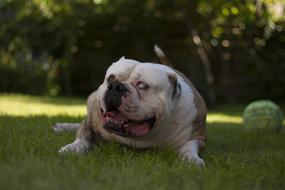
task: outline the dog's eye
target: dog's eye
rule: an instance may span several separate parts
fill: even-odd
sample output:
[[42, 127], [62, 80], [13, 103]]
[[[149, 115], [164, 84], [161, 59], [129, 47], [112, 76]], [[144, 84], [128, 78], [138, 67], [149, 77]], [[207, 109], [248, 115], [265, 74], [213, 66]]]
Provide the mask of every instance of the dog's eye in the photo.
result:
[[108, 80], [107, 78], [108, 83], [114, 82], [115, 80], [115, 75], [111, 74], [108, 78]]
[[138, 89], [143, 90], [148, 88], [148, 85], [142, 82], [138, 82], [136, 85]]

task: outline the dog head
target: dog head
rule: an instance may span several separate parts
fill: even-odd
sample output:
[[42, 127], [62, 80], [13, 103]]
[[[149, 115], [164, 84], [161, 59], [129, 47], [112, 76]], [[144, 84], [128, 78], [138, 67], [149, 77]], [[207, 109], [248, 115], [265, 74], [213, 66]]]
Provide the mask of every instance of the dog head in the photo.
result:
[[118, 135], [128, 137], [137, 137], [144, 136], [150, 133], [153, 128], [159, 128], [162, 124], [170, 121], [172, 112], [179, 97], [181, 89], [177, 79], [177, 75], [173, 69], [163, 65], [148, 63], [143, 63], [133, 60], [121, 58], [120, 60], [112, 64], [107, 70], [104, 82], [100, 87], [103, 93], [99, 103], [101, 108], [101, 119], [105, 130]]

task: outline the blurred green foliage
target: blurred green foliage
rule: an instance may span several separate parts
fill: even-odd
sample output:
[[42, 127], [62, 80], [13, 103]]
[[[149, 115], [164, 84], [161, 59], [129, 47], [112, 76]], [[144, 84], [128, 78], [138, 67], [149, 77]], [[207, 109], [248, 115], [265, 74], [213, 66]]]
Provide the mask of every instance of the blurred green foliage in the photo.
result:
[[220, 102], [242, 102], [258, 98], [269, 98], [280, 101], [285, 95], [285, 24], [284, 10], [285, 2], [281, 0], [216, 0], [212, 1], [198, 0], [148, 0], [144, 1], [136, 0], [31, 0], [27, 1], [15, 0], [1, 0], [0, 5], [0, 92], [17, 92], [37, 94], [64, 95], [86, 95], [97, 88], [102, 81], [107, 67], [122, 56], [143, 61], [158, 61], [153, 51], [153, 46], [156, 42], [165, 52], [175, 67], [189, 76], [209, 103]]

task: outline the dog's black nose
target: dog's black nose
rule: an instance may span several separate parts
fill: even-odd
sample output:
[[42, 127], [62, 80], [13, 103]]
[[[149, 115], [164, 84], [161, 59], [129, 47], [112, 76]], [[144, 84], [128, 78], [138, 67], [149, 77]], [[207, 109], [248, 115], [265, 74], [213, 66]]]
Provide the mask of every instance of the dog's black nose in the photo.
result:
[[122, 92], [126, 92], [128, 89], [121, 83], [116, 81], [111, 83], [110, 83], [108, 87], [109, 92], [110, 91], [113, 91], [118, 93]]
[[127, 87], [123, 84], [117, 81], [113, 81], [115, 82], [110, 83], [106, 92], [104, 99], [107, 110], [112, 110], [120, 106], [122, 102], [122, 96], [126, 94], [129, 91]]

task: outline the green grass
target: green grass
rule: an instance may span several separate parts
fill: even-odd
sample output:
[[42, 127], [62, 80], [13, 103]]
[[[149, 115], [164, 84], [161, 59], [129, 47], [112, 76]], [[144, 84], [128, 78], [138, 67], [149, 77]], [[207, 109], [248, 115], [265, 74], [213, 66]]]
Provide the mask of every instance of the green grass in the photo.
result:
[[61, 146], [71, 142], [74, 138], [74, 134], [54, 134], [50, 127], [53, 122], [80, 122], [85, 113], [85, 100], [13, 95], [1, 94], [0, 99], [0, 190], [19, 189], [35, 190], [68, 189], [80, 189], [84, 190], [93, 189], [227, 189], [285, 189], [285, 136], [284, 129], [279, 133], [272, 132], [248, 131], [242, 125], [241, 114], [244, 106], [224, 106], [210, 111], [208, 118], [208, 130], [209, 136], [207, 147], [202, 154], [206, 164], [206, 168], [198, 168], [182, 161], [172, 148], [139, 150], [118, 144], [107, 143], [90, 152], [87, 156], [80, 157], [72, 155], [61, 156], [56, 153]]

